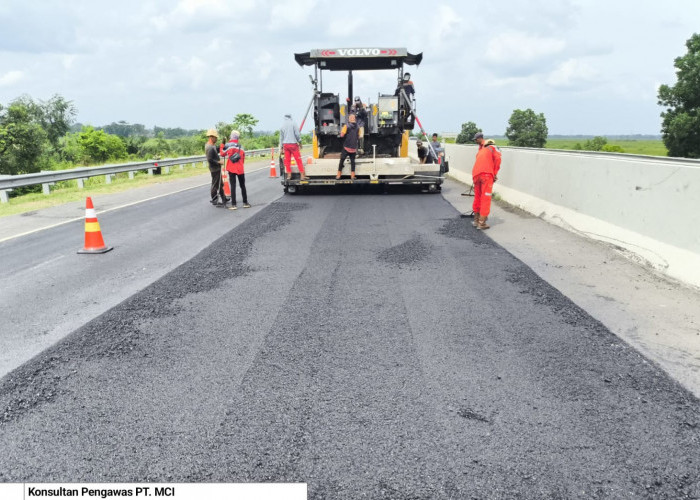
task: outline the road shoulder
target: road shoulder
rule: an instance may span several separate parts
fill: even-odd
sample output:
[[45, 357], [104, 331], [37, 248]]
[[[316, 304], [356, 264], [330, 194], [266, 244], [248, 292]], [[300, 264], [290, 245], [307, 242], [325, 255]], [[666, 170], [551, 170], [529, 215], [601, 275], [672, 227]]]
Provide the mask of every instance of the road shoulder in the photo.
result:
[[[80, 219], [85, 217], [85, 201], [81, 200], [14, 215], [7, 216], [0, 219], [0, 242]], [[154, 198], [171, 194], [180, 191], [208, 185], [211, 181], [210, 173], [206, 172], [202, 174], [184, 178], [170, 180], [118, 192], [105, 194], [91, 195], [89, 189], [85, 189], [85, 197], [91, 196], [96, 211], [98, 215], [105, 212]]]
[[[487, 234], [562, 293], [649, 359], [656, 363], [676, 380], [700, 398], [700, 307], [700, 291], [663, 276], [614, 246], [583, 237], [548, 223], [537, 217], [502, 202], [497, 202], [492, 207]], [[449, 177], [443, 185], [442, 196], [461, 213], [471, 213], [472, 196], [461, 196], [469, 187]], [[465, 224], [470, 224], [472, 219], [464, 219]]]

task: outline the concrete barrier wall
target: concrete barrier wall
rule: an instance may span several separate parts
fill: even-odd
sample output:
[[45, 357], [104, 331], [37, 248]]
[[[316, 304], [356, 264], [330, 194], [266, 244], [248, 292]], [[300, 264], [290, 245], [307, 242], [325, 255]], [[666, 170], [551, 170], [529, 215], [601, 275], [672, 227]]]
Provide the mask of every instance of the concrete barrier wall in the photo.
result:
[[[504, 200], [561, 227], [613, 244], [622, 249], [632, 258], [641, 259], [658, 270], [696, 287], [700, 287], [700, 163], [646, 156], [540, 150], [536, 149], [502, 148], [503, 156], [502, 168], [493, 192]], [[450, 162], [450, 176], [471, 185], [471, 171], [477, 146], [446, 144], [446, 153]]]

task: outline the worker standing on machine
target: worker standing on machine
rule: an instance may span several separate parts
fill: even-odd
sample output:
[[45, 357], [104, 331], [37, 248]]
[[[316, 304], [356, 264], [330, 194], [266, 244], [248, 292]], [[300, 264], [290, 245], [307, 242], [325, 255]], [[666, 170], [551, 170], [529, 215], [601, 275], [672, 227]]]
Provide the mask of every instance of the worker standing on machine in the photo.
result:
[[340, 179], [342, 175], [342, 171], [345, 159], [349, 156], [351, 165], [351, 179], [355, 180], [355, 173], [356, 165], [355, 161], [358, 144], [358, 129], [355, 115], [351, 113], [348, 117], [348, 121], [347, 125], [343, 127], [341, 134], [341, 138], [345, 138], [340, 158], [336, 179]]
[[363, 155], [364, 149], [364, 133], [368, 115], [367, 107], [361, 100], [360, 96], [355, 96], [353, 104], [350, 109], [350, 114], [355, 114], [358, 128], [358, 136], [359, 142], [358, 153]]
[[415, 96], [415, 89], [413, 81], [410, 79], [411, 77], [410, 73], [406, 72], [401, 79], [399, 79], [395, 95], [400, 96], [402, 88], [404, 90], [408, 98], [411, 99]]

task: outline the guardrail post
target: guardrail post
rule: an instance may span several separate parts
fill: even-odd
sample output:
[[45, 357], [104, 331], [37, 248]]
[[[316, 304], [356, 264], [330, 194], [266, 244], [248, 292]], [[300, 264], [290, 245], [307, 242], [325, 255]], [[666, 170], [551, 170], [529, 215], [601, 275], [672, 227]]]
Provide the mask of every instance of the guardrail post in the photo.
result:
[[[50, 195], [50, 190], [51, 186], [55, 185], [55, 182], [50, 182], [48, 183], [42, 183], [42, 191], [44, 195]], [[42, 169], [41, 173], [46, 173], [49, 171], [43, 171]]]
[[170, 172], [170, 166], [166, 166], [165, 168], [164, 166], [165, 172], [165, 174], [169, 174]]
[[112, 177], [115, 175], [113, 174], [106, 174], [105, 177], [105, 183], [107, 184], [111, 184], [112, 180]]
[[135, 176], [134, 171], [129, 171], [128, 174], [128, 178], [131, 180], [133, 180]]
[[[3, 203], [8, 203], [9, 201], [9, 194], [12, 189], [10, 188], [11, 189], [6, 189], [0, 190], [0, 202]], [[0, 179], [10, 178], [13, 176], [9, 175], [0, 175]]]

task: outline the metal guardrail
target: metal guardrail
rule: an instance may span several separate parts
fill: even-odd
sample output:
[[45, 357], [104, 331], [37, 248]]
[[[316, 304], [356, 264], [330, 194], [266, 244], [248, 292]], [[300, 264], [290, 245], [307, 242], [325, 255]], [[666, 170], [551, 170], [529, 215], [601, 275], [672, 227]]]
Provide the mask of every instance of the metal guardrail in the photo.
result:
[[[70, 180], [79, 180], [78, 184], [81, 189], [85, 179], [102, 175], [107, 176], [107, 182], [111, 182], [111, 176], [118, 173], [148, 170], [152, 174], [154, 169], [189, 164], [193, 164], [206, 161], [206, 156], [198, 156], [153, 160], [121, 164], [116, 164], [51, 171], [45, 171], [29, 174], [0, 176], [0, 202], [8, 202], [8, 192], [15, 188], [42, 184], [44, 194], [50, 194], [50, 185], [56, 182]], [[279, 148], [266, 148], [255, 150], [246, 151], [246, 157], [262, 156], [267, 153], [275, 151]]]

